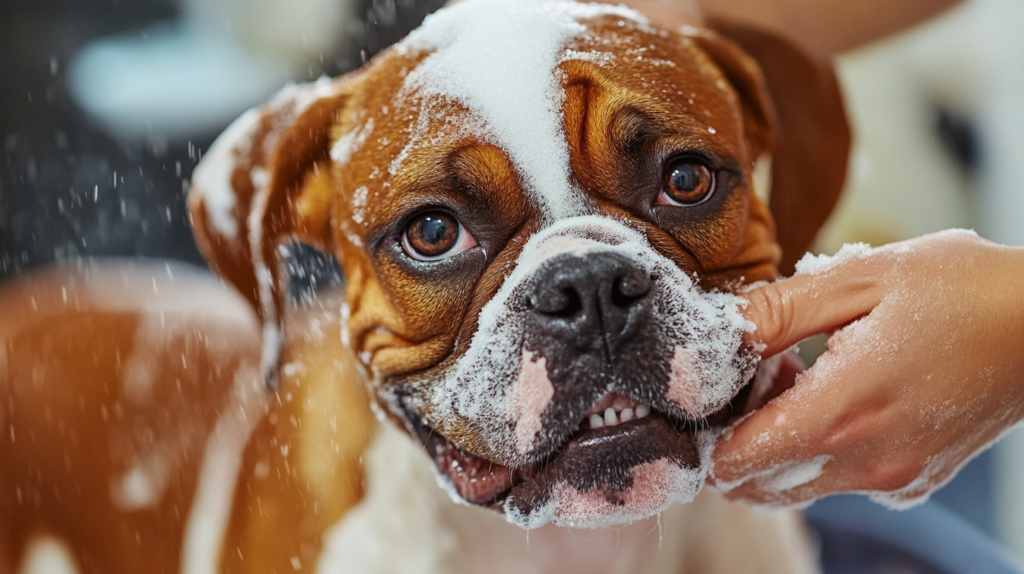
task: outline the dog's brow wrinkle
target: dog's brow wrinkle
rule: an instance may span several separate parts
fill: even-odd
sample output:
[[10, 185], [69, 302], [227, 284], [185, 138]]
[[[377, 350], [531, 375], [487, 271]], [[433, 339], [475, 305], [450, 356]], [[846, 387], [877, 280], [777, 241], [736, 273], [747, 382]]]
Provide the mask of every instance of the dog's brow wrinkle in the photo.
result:
[[651, 122], [646, 113], [634, 107], [630, 106], [613, 114], [612, 133], [619, 145], [627, 149], [633, 149], [639, 147], [648, 138], [654, 135], [654, 131], [651, 126]]

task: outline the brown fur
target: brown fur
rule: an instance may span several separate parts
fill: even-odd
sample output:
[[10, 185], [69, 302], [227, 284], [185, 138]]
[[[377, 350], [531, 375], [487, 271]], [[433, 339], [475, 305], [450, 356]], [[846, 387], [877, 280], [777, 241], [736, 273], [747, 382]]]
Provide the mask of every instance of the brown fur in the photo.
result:
[[[177, 572], [178, 552], [205, 442], [237, 370], [254, 359], [259, 341], [247, 327], [254, 322], [246, 316], [223, 326], [167, 314], [164, 341], [153, 360], [158, 374], [150, 399], [143, 401], [125, 390], [126, 368], [136, 350], [136, 335], [145, 323], [161, 320], [145, 303], [158, 297], [143, 281], [132, 282], [132, 293], [111, 289], [104, 294], [113, 300], [142, 297], [143, 309], [98, 304], [91, 289], [85, 288], [82, 273], [70, 269], [29, 274], [0, 289], [0, 342], [7, 360], [0, 362], [0, 395], [3, 399], [4, 431], [0, 444], [0, 457], [4, 462], [0, 480], [0, 534], [12, 550], [12, 560], [16, 564], [29, 537], [44, 532], [73, 542], [73, 554], [85, 572]], [[157, 506], [147, 511], [123, 512], [112, 502], [110, 481], [130, 468], [134, 460], [161, 449], [176, 461], [166, 492]], [[234, 345], [206, 344], [207, 339], [223, 337], [226, 331], [236, 341]], [[194, 435], [176, 436], [177, 424], [188, 424]], [[115, 277], [122, 269], [112, 266], [104, 270]], [[0, 572], [9, 572], [12, 564], [0, 564]], [[103, 283], [117, 287], [116, 279]]]
[[[229, 319], [203, 319], [191, 313], [156, 311], [162, 299], [218, 292], [216, 283], [179, 277], [157, 293], [150, 290], [151, 277], [163, 275], [163, 267], [137, 268], [111, 262], [87, 273], [68, 267], [27, 274], [0, 289], [0, 343], [7, 361], [0, 361], [3, 436], [0, 440], [0, 548], [11, 549], [0, 566], [0, 574], [12, 573], [31, 537], [46, 533], [66, 542], [82, 573], [179, 572], [182, 535], [190, 511], [206, 441], [225, 406], [236, 374], [247, 369], [255, 380], [259, 349], [253, 318], [238, 304]], [[285, 351], [284, 362], [306, 365], [300, 372], [283, 374], [281, 392], [267, 396], [262, 418], [246, 448], [222, 556], [224, 572], [293, 572], [293, 556], [312, 566], [322, 532], [359, 501], [362, 491], [361, 455], [372, 435], [373, 422], [363, 386], [345, 349], [327, 332], [338, 332], [338, 317], [317, 307], [291, 312], [287, 323], [296, 337]], [[112, 502], [111, 485], [140, 457], [155, 450], [178, 460], [158, 505], [127, 512]], [[145, 323], [163, 320], [164, 340], [153, 347], [153, 397], [142, 402], [125, 389], [126, 366], [140, 350], [136, 337]], [[180, 428], [192, 431], [187, 439], [162, 448], [164, 441], [175, 440]], [[102, 285], [104, 298], [95, 298], [96, 283]], [[111, 276], [108, 280], [89, 279], [89, 274]]]

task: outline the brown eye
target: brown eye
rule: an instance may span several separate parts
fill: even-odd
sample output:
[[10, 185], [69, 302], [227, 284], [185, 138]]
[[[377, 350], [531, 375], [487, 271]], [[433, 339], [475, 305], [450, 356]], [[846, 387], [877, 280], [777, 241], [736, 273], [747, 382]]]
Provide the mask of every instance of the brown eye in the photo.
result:
[[409, 256], [420, 261], [433, 261], [448, 258], [476, 245], [476, 241], [460, 224], [454, 217], [442, 212], [430, 212], [417, 216], [408, 226], [402, 240], [403, 247]]
[[656, 203], [668, 205], [694, 206], [706, 200], [712, 195], [715, 185], [714, 175], [707, 166], [692, 158], [683, 158], [671, 162], [667, 165], [662, 184], [662, 190]]

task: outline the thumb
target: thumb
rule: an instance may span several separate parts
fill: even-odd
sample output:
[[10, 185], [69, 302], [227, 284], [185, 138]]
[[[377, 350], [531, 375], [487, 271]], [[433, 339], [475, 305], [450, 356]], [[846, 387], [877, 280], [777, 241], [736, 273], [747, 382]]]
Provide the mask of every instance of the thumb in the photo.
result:
[[800, 275], [762, 286], [741, 294], [749, 303], [743, 314], [756, 325], [756, 330], [748, 337], [752, 343], [764, 345], [763, 357], [771, 356], [788, 348], [808, 337], [840, 327], [870, 312], [880, 302], [883, 295], [880, 266], [869, 256], [849, 259], [817, 274]]

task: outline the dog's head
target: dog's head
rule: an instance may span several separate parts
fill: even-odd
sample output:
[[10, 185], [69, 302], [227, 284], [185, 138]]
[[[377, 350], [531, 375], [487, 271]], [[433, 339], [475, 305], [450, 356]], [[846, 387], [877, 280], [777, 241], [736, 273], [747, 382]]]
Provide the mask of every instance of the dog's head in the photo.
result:
[[[704, 477], [695, 432], [721, 416], [755, 373], [757, 354], [742, 345], [748, 326], [730, 289], [774, 277], [802, 253], [831, 208], [842, 182], [849, 136], [832, 72], [776, 38], [739, 26], [663, 31], [628, 9], [564, 1], [469, 0], [437, 13], [410, 37], [346, 78], [287, 89], [271, 103], [242, 117], [220, 138], [197, 170], [189, 202], [197, 239], [213, 267], [249, 297], [263, 317], [266, 367], [273, 372], [284, 288], [282, 261], [288, 241], [298, 239], [337, 256], [346, 278], [347, 322], [341, 335], [358, 357], [379, 406], [423, 443], [454, 498], [496, 509], [520, 525], [593, 525], [641, 518], [695, 495]], [[773, 156], [772, 208], [780, 227], [753, 189], [754, 162], [767, 153]]]

